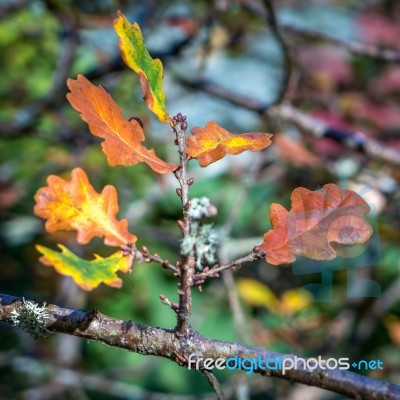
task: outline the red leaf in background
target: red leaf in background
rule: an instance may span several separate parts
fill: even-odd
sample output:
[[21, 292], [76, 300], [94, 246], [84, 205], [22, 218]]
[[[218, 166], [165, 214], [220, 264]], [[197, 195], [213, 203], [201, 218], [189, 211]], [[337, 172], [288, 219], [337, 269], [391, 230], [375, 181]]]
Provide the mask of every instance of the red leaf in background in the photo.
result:
[[320, 159], [309, 151], [300, 141], [297, 141], [282, 133], [280, 134], [276, 134], [274, 139], [274, 143], [278, 151], [280, 157], [288, 161], [294, 165], [299, 167], [303, 166], [307, 166], [312, 167], [319, 166], [321, 163]]
[[349, 56], [346, 51], [332, 46], [325, 45], [323, 46], [307, 46], [302, 48], [298, 55], [301, 66], [305, 74], [311, 77], [313, 83], [322, 89], [330, 91], [335, 89], [338, 84], [347, 84], [351, 82], [353, 78], [353, 74], [351, 65], [349, 61]]
[[[393, 102], [386, 101], [383, 103], [378, 103], [366, 97], [364, 93], [356, 92], [352, 93], [347, 93], [339, 97], [339, 103], [340, 109], [346, 117], [350, 117], [354, 122], [361, 121], [365, 126], [365, 123], [372, 125], [380, 130], [400, 129], [400, 107]], [[358, 131], [357, 127], [353, 127], [349, 130]], [[365, 133], [365, 128], [362, 129]]]
[[189, 16], [183, 15], [170, 15], [165, 17], [165, 20], [167, 24], [180, 28], [184, 33], [190, 36], [194, 35], [198, 30], [199, 28], [199, 20]]
[[398, 94], [400, 91], [400, 68], [396, 66], [392, 66], [387, 69], [377, 78], [372, 81], [369, 85], [369, 90], [375, 94], [383, 95], [392, 94]]
[[373, 14], [366, 14], [357, 16], [356, 20], [360, 33], [360, 41], [377, 45], [384, 45], [399, 49], [400, 49], [399, 41], [400, 35], [400, 23], [392, 21], [379, 15]]
[[[314, 141], [314, 150], [316, 153], [333, 157], [338, 157], [342, 155], [344, 149], [343, 145], [339, 143], [333, 139], [329, 138], [315, 138]], [[315, 110], [311, 113], [315, 118], [322, 121], [336, 129], [344, 130], [349, 131], [353, 131], [355, 128], [339, 116], [327, 111], [323, 110]]]

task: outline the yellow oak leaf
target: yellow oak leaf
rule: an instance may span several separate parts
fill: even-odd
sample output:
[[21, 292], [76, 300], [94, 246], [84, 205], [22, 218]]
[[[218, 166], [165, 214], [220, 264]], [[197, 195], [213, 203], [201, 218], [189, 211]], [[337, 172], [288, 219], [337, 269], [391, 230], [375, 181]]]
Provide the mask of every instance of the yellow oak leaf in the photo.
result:
[[279, 300], [272, 290], [267, 286], [261, 282], [250, 278], [241, 278], [237, 280], [236, 286], [237, 290], [241, 298], [248, 304], [254, 307], [265, 307], [271, 311], [275, 312], [279, 307]]
[[266, 133], [253, 133], [233, 134], [221, 127], [216, 122], [212, 121], [206, 124], [205, 128], [196, 127], [191, 130], [192, 135], [186, 138], [186, 153], [193, 158], [197, 159], [201, 167], [205, 167], [229, 154], [236, 155], [248, 150], [253, 151], [258, 151], [267, 147], [271, 144], [271, 139], [272, 134]]
[[236, 284], [236, 288], [241, 299], [252, 307], [263, 307], [276, 314], [282, 314], [289, 316], [303, 310], [309, 306], [312, 300], [312, 294], [306, 290], [302, 289], [296, 289], [285, 291], [279, 298], [275, 294], [266, 284], [251, 278], [239, 278]]

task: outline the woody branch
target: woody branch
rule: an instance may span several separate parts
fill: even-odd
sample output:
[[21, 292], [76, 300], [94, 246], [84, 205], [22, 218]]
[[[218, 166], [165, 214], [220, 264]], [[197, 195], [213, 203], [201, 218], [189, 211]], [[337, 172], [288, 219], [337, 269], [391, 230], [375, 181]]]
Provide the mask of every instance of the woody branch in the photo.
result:
[[[63, 308], [50, 304], [45, 307], [45, 312], [47, 316], [45, 328], [50, 331], [68, 334], [100, 342], [109, 346], [120, 348], [140, 354], [158, 356], [172, 360], [186, 367], [188, 363], [182, 361], [194, 352], [198, 358], [227, 359], [231, 357], [263, 359], [285, 357], [294, 358], [294, 354], [286, 355], [258, 348], [211, 339], [192, 332], [190, 339], [183, 344], [173, 330], [156, 328], [115, 319], [102, 314], [96, 310], [85, 312]], [[313, 371], [303, 368], [287, 370], [284, 375], [282, 370], [275, 370], [258, 368], [254, 372], [262, 375], [280, 378], [322, 388], [354, 399], [375, 400], [394, 400], [400, 398], [400, 386], [383, 381], [370, 378], [345, 370], [326, 370], [314, 369]], [[7, 323], [13, 323], [12, 313], [18, 311], [25, 301], [21, 298], [0, 294], [0, 321]], [[185, 355], [177, 360], [176, 354]]]
[[[175, 174], [180, 186], [177, 190], [177, 194], [181, 198], [183, 213], [183, 221], [178, 221], [180, 227], [183, 233], [184, 238], [188, 237], [190, 233], [190, 226], [191, 220], [188, 212], [189, 202], [189, 187], [194, 181], [187, 178], [187, 168], [188, 157], [185, 151], [185, 131], [187, 127], [186, 117], [178, 113], [172, 120], [171, 125], [176, 135], [176, 141], [178, 146], [178, 150], [180, 158], [180, 167]], [[191, 330], [189, 322], [192, 302], [192, 290], [195, 264], [195, 258], [194, 249], [191, 249], [188, 255], [182, 255], [182, 260], [180, 264], [180, 278], [178, 294], [179, 294], [179, 306], [177, 314], [177, 324], [175, 332], [177, 336], [186, 336]]]

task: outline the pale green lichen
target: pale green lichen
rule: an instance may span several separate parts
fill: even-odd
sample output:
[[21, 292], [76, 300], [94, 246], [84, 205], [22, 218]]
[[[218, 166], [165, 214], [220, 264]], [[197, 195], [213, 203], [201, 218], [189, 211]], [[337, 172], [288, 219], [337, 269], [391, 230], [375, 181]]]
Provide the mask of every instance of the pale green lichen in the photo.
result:
[[17, 309], [12, 311], [10, 317], [11, 321], [13, 325], [20, 328], [31, 335], [36, 339], [38, 338], [47, 336], [52, 333], [46, 328], [49, 318], [46, 309], [46, 302], [42, 305], [29, 301], [25, 301], [25, 299], [22, 299], [22, 303]]
[[200, 220], [203, 218], [208, 216], [208, 210], [211, 205], [210, 200], [206, 197], [203, 197], [199, 198], [195, 198], [191, 199], [189, 208], [188, 213], [191, 218], [195, 220]]
[[188, 213], [191, 218], [190, 234], [183, 239], [181, 243], [181, 250], [184, 255], [189, 255], [193, 248], [195, 249], [196, 255], [196, 268], [201, 271], [205, 265], [214, 265], [217, 261], [217, 253], [219, 240], [217, 232], [211, 224], [203, 224], [204, 218], [215, 215], [216, 211], [214, 213], [215, 208], [205, 196], [201, 198], [195, 198], [190, 201], [190, 205]]

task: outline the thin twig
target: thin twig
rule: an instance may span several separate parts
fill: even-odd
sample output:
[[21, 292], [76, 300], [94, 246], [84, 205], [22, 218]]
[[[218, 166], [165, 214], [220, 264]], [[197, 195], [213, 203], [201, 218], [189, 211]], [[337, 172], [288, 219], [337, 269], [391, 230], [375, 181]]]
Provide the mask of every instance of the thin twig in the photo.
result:
[[155, 262], [161, 265], [163, 268], [171, 270], [177, 276], [179, 276], [180, 272], [180, 270], [175, 266], [170, 263], [169, 260], [161, 258], [157, 253], [151, 254], [146, 246], [142, 246], [141, 252], [135, 248], [134, 255], [135, 260], [142, 260], [146, 262], [146, 263]]
[[280, 24], [284, 32], [304, 38], [312, 40], [322, 40], [343, 48], [355, 54], [361, 55], [391, 63], [400, 63], [400, 52], [394, 50], [381, 48], [376, 46], [351, 40], [343, 40], [323, 32], [319, 32], [305, 28], [286, 24]]
[[276, 99], [274, 100], [273, 105], [277, 105], [282, 103], [286, 98], [288, 92], [290, 88], [290, 84], [291, 80], [293, 67], [292, 66], [292, 61], [290, 48], [282, 32], [277, 20], [274, 7], [272, 0], [264, 0], [263, 2], [265, 7], [268, 12], [265, 17], [280, 46], [282, 50], [283, 56], [283, 80], [281, 85]]
[[381, 297], [377, 298], [371, 307], [360, 320], [355, 331], [354, 342], [357, 343], [357, 348], [362, 348], [362, 346], [374, 332], [377, 325], [387, 313], [396, 303], [400, 301], [400, 278], [397, 278], [384, 292]]
[[159, 297], [162, 303], [168, 306], [176, 313], [177, 313], [179, 309], [179, 305], [176, 303], [171, 303], [170, 301], [165, 295], [161, 294], [160, 293]]
[[[223, 281], [228, 293], [229, 306], [233, 317], [233, 322], [236, 342], [245, 343], [247, 342], [247, 332], [246, 328], [248, 325], [245, 320], [245, 316], [242, 309], [232, 270], [228, 269], [222, 272]], [[249, 392], [248, 381], [244, 376], [238, 375], [236, 382], [236, 396], [237, 400], [249, 400]], [[219, 260], [223, 263], [227, 263], [227, 253], [222, 245], [219, 252]], [[235, 209], [238, 210], [234, 206], [231, 210], [231, 214], [236, 214]], [[230, 231], [225, 230], [224, 234], [227, 235]], [[241, 202], [241, 196], [237, 199]]]
[[228, 269], [232, 269], [234, 271], [238, 269], [245, 263], [250, 262], [254, 262], [254, 261], [265, 257], [265, 252], [261, 251], [256, 251], [254, 250], [247, 255], [237, 259], [227, 264], [220, 266], [216, 265], [211, 268], [206, 268], [200, 273], [196, 274], [196, 280], [203, 281], [207, 278], [215, 278], [219, 276], [219, 273]]
[[[227, 287], [229, 304], [233, 317], [235, 336], [235, 340], [242, 343], [247, 343], [247, 332], [245, 328], [247, 325], [243, 311], [240, 302], [232, 270], [228, 269], [223, 272], [222, 276], [225, 287]], [[222, 228], [223, 237], [228, 237], [240, 212], [241, 208], [247, 197], [249, 189], [263, 165], [264, 155], [260, 152], [255, 155], [256, 159], [250, 168], [249, 172], [243, 179], [240, 191], [230, 211], [225, 223]], [[249, 400], [249, 382], [242, 376], [237, 376], [236, 389], [237, 400]], [[225, 265], [228, 261], [226, 247], [222, 245], [219, 251], [219, 261]]]
[[[105, 394], [119, 399], [152, 400], [215, 400], [215, 392], [191, 395], [171, 394], [149, 391], [139, 386], [121, 381], [124, 377], [139, 376], [144, 376], [154, 371], [154, 366], [157, 365], [157, 358], [149, 358], [146, 365], [143, 367], [132, 368], [122, 364], [119, 368], [102, 372], [97, 374], [90, 374], [50, 363], [48, 360], [42, 361], [36, 358], [19, 355], [18, 351], [11, 351], [0, 353], [0, 366], [15, 370], [18, 374], [21, 365], [28, 366], [24, 372], [33, 376], [38, 370], [46, 371], [51, 379], [47, 379], [48, 382], [57, 386], [59, 390], [63, 390], [65, 386], [78, 386], [88, 390]], [[266, 391], [271, 390], [272, 382], [267, 382], [261, 376], [257, 376], [257, 379], [252, 379], [249, 383], [253, 394], [265, 393]], [[229, 381], [223, 384], [223, 391], [227, 399], [235, 399], [234, 378]], [[31, 399], [35, 395], [42, 400], [44, 397], [39, 395], [39, 391], [37, 385], [35, 387], [24, 392], [27, 398]]]
[[284, 104], [271, 111], [283, 118], [297, 125], [301, 128], [310, 132], [317, 137], [324, 137], [333, 139], [339, 142], [349, 148], [364, 153], [374, 159], [379, 159], [395, 165], [400, 166], [400, 152], [394, 148], [383, 145], [379, 141], [370, 138], [360, 131], [349, 131], [336, 128], [303, 112], [289, 104]]
[[217, 395], [217, 399], [220, 400], [224, 400], [225, 398], [223, 391], [219, 382], [215, 376], [211, 371], [204, 369], [200, 370], [206, 378], [209, 383], [213, 388], [215, 392]]

